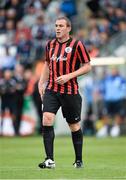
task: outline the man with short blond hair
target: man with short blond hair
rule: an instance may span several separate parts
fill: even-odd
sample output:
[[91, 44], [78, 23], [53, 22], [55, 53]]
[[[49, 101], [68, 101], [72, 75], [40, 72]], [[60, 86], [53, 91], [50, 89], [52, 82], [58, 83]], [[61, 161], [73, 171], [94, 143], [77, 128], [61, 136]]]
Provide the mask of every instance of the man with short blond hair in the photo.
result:
[[[61, 17], [56, 20], [55, 24], [56, 38], [48, 42], [46, 48], [46, 59], [43, 71], [38, 84], [40, 94], [43, 99], [43, 136], [44, 144], [46, 155], [45, 161], [39, 164], [39, 168], [54, 168], [55, 166], [54, 157], [53, 146], [55, 135], [53, 126], [56, 114], [59, 108], [61, 107], [63, 115], [67, 122], [70, 128], [72, 136], [73, 144], [75, 152], [75, 160], [74, 165], [77, 169], [83, 167], [82, 155], [83, 137], [79, 121], [80, 121], [81, 109], [81, 103], [82, 99], [78, 91], [77, 77], [84, 74], [88, 73], [91, 69], [90, 60], [89, 56], [84, 45], [81, 41], [71, 38], [69, 34], [71, 30], [71, 23], [67, 17]], [[45, 86], [46, 81], [47, 85]]]

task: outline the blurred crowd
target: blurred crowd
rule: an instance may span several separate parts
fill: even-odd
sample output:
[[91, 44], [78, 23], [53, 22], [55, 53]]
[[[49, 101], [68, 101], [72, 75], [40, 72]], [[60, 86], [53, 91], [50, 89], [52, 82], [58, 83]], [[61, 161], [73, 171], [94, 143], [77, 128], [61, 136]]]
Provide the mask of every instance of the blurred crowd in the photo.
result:
[[[80, 14], [78, 7], [79, 1], [73, 0], [58, 0], [60, 1], [50, 0], [5, 0], [0, 2], [0, 85], [1, 107], [1, 119], [9, 113], [13, 119], [13, 123], [15, 134], [19, 135], [19, 131], [24, 103], [24, 97], [31, 96], [38, 114], [39, 124], [38, 132], [41, 133], [41, 100], [38, 93], [37, 84], [43, 66], [45, 46], [48, 40], [55, 37], [54, 26], [55, 19], [59, 16], [66, 15], [72, 21], [73, 27], [72, 36], [82, 40], [85, 44], [91, 57], [96, 57], [100, 55], [100, 47], [108, 43], [109, 39], [115, 34], [121, 31], [126, 31], [126, 0], [89, 0], [85, 2], [86, 12], [83, 12], [86, 17], [84, 19], [83, 26], [74, 22]], [[99, 97], [103, 96], [102, 101], [106, 104], [107, 95], [105, 93], [109, 83], [101, 83], [96, 87], [101, 87], [97, 92], [99, 92]], [[108, 108], [103, 108], [104, 109], [104, 116], [111, 111], [114, 112]], [[107, 82], [111, 79], [107, 78], [100, 82]], [[121, 118], [124, 117], [124, 113], [125, 109], [123, 105], [123, 116], [121, 113]], [[119, 79], [119, 83], [124, 84], [123, 80]], [[122, 100], [122, 95], [118, 98], [115, 100]], [[108, 84], [104, 88], [103, 84]], [[101, 118], [99, 114], [97, 118]], [[75, 24], [79, 26], [74, 27]], [[123, 92], [125, 98], [126, 94]], [[96, 92], [95, 96], [98, 97]], [[95, 84], [97, 81], [95, 78]]]
[[97, 137], [106, 137], [110, 135], [110, 136], [115, 137], [126, 134], [126, 76], [122, 75], [121, 70], [116, 66], [105, 67], [107, 68], [100, 67], [95, 69], [94, 67], [92, 76], [87, 76], [84, 80], [82, 88], [82, 94], [84, 94], [85, 98], [85, 103], [87, 108], [86, 111], [84, 118], [83, 131], [85, 135], [92, 135], [96, 134]]
[[95, 57], [100, 56], [100, 48], [109, 43], [110, 38], [114, 36], [117, 33], [126, 31], [126, 0], [88, 0], [86, 4], [88, 6], [85, 9], [83, 17], [85, 17], [87, 21], [84, 22], [84, 27], [83, 29], [83, 25], [81, 29], [81, 25], [76, 34], [85, 44], [88, 49], [89, 52], [91, 57]]

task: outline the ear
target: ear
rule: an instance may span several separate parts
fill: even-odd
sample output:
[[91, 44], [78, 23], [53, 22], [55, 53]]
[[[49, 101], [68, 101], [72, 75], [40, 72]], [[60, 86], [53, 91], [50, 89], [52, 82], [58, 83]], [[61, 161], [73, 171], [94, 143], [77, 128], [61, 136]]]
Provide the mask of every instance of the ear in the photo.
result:
[[71, 27], [68, 27], [68, 31], [70, 34], [71, 28]]

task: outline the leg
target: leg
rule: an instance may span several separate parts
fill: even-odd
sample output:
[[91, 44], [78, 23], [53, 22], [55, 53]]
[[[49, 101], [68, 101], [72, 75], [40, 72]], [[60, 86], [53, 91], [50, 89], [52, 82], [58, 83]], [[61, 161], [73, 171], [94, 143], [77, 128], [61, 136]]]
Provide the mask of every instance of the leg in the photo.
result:
[[19, 132], [21, 120], [22, 115], [23, 103], [24, 99], [23, 101], [23, 94], [22, 96], [19, 92], [16, 97], [17, 98], [16, 101], [15, 105], [16, 103], [14, 110], [15, 108], [15, 119], [14, 123], [15, 133], [17, 135], [19, 135]]
[[55, 136], [54, 131], [53, 125], [55, 117], [55, 114], [47, 112], [44, 112], [43, 115], [43, 138], [44, 144], [46, 155], [48, 159], [52, 159], [52, 161], [54, 157], [53, 156], [53, 145]]
[[46, 157], [45, 161], [39, 164], [38, 166], [43, 169], [44, 168], [55, 168], [55, 164], [53, 156], [54, 143], [55, 133], [54, 135], [53, 123], [55, 118], [55, 114], [47, 112], [44, 112], [43, 115], [43, 140], [45, 149]]
[[73, 143], [75, 154], [75, 162], [82, 162], [82, 152], [83, 140], [83, 136], [81, 128], [79, 122], [78, 123], [70, 124], [69, 123], [70, 130], [71, 128], [72, 138]]
[[60, 104], [56, 95], [57, 94], [49, 90], [47, 90], [44, 95], [43, 102], [43, 120], [42, 118], [43, 124], [43, 139], [46, 155], [47, 157], [45, 161], [39, 164], [39, 167], [42, 168], [53, 168], [55, 167], [55, 163], [53, 159], [54, 158], [53, 155], [54, 152], [53, 151], [54, 147], [53, 146], [55, 136], [54, 133], [53, 125], [55, 117], [56, 114], [60, 106]]
[[82, 100], [80, 95], [78, 94], [76, 95], [66, 95], [62, 96], [62, 100], [61, 98], [62, 104], [62, 109], [63, 115], [66, 119], [67, 122], [69, 126], [71, 131], [73, 144], [75, 153], [75, 161], [74, 166], [78, 168], [82, 167], [83, 166], [82, 159], [82, 152], [83, 140], [83, 136], [79, 121], [81, 120], [80, 115], [81, 117], [81, 104]]

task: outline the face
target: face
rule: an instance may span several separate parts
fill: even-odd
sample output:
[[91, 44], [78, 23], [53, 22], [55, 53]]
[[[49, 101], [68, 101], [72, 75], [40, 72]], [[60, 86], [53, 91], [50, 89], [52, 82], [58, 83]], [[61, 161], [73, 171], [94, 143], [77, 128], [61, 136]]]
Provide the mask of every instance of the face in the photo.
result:
[[64, 39], [68, 37], [69, 35], [69, 33], [71, 29], [72, 28], [68, 27], [66, 21], [63, 19], [59, 20], [57, 20], [55, 24], [56, 37], [59, 39]]
[[111, 72], [113, 76], [117, 75], [119, 72], [117, 68], [116, 67], [112, 67]]

